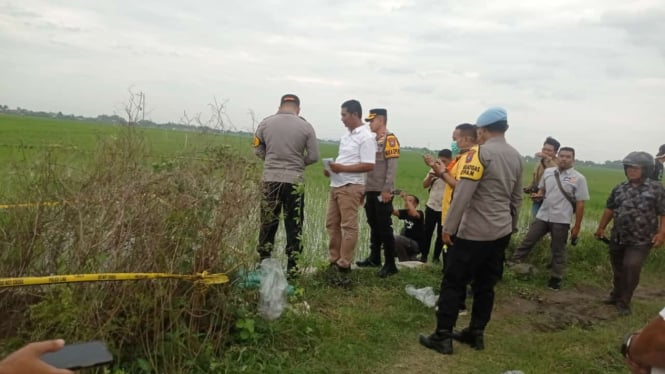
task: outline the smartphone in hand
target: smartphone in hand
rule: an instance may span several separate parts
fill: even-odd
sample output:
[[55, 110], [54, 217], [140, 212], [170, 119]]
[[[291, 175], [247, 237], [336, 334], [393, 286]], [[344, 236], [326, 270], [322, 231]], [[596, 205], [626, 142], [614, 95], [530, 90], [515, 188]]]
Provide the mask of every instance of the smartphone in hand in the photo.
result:
[[42, 361], [57, 368], [64, 369], [75, 370], [109, 364], [113, 362], [113, 357], [103, 342], [99, 341], [93, 341], [76, 344], [66, 345], [57, 352], [47, 353], [41, 356]]

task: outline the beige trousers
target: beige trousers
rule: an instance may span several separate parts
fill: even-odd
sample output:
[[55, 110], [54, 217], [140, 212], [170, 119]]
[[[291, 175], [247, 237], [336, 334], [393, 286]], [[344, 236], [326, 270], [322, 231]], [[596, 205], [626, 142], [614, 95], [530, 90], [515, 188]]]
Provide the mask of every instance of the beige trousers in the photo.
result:
[[332, 263], [337, 263], [338, 266], [347, 268], [351, 266], [358, 237], [358, 212], [363, 202], [365, 185], [356, 184], [348, 184], [344, 186], [331, 188], [328, 202], [326, 222], [326, 227], [329, 237], [329, 261]]

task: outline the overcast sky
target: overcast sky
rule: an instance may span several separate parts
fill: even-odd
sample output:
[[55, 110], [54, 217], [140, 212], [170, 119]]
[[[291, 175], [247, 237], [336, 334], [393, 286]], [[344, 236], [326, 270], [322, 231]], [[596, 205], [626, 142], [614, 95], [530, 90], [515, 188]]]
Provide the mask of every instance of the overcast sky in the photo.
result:
[[88, 115], [121, 113], [129, 87], [145, 92], [150, 119], [157, 122], [180, 121], [184, 112], [208, 114], [208, 102], [227, 100], [228, 113], [238, 128], [251, 131], [250, 108], [259, 119], [274, 113], [284, 92], [300, 95], [303, 115], [314, 125], [319, 138], [336, 139], [345, 131], [339, 119], [339, 105], [349, 98], [359, 99], [365, 111], [377, 106], [389, 109], [389, 128], [397, 134], [402, 145], [448, 148], [453, 127], [462, 122], [473, 122], [486, 107], [497, 105], [507, 108], [510, 127], [507, 138], [523, 155], [536, 153], [547, 135], [555, 136], [564, 145], [576, 147], [578, 159], [599, 161], [619, 159], [634, 149], [654, 153], [665, 138], [665, 0], [617, 0], [477, 1], [473, 0], [293, 1], [260, 0], [184, 1], [0, 0], [0, 104], [31, 109]]

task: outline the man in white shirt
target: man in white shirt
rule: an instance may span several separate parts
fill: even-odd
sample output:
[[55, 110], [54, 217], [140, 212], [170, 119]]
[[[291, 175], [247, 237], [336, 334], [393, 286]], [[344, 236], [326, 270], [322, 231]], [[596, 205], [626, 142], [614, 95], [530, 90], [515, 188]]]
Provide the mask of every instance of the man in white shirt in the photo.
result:
[[362, 108], [358, 100], [348, 100], [341, 105], [341, 119], [348, 131], [341, 137], [337, 159], [329, 164], [330, 172], [324, 169], [324, 174], [331, 178], [330, 190], [327, 211], [326, 226], [329, 236], [329, 258], [330, 266], [342, 273], [349, 273], [358, 237], [358, 210], [363, 204], [365, 185], [365, 174], [374, 168], [377, 145], [375, 139], [368, 126], [362, 122]]
[[[531, 252], [537, 242], [549, 232], [551, 236], [552, 267], [548, 287], [554, 290], [560, 290], [566, 261], [566, 243], [570, 229], [571, 244], [575, 245], [580, 231], [584, 212], [584, 203], [590, 198], [585, 177], [574, 169], [575, 152], [573, 148], [564, 147], [559, 150], [558, 157], [558, 167], [549, 168], [545, 170], [538, 186], [539, 190], [535, 195], [544, 199], [535, 219], [531, 224], [527, 235], [515, 251], [512, 258], [512, 262], [517, 263], [522, 262]], [[571, 219], [575, 215], [575, 223], [571, 230]]]

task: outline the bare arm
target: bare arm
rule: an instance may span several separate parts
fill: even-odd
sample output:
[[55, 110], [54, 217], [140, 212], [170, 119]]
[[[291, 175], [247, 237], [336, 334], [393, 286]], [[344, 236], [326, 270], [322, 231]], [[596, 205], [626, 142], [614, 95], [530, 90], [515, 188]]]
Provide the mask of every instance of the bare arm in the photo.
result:
[[423, 188], [429, 188], [437, 178], [433, 171], [429, 171], [423, 181]]
[[652, 240], [653, 248], [658, 247], [662, 245], [665, 241], [665, 216], [660, 216], [660, 226], [658, 232], [654, 236]]
[[333, 172], [338, 173], [344, 172], [349, 173], [359, 173], [368, 172], [374, 169], [374, 163], [360, 163], [348, 165], [345, 165], [337, 163], [330, 163], [330, 167]]
[[581, 229], [581, 225], [584, 213], [585, 202], [582, 200], [578, 201], [576, 201], [575, 216], [575, 223], [572, 229], [571, 230], [571, 238], [577, 238]]
[[597, 238], [604, 238], [605, 236], [604, 232], [607, 226], [612, 219], [613, 217], [613, 210], [606, 208], [604, 211], [602, 216], [598, 225], [598, 227], [594, 235]]

